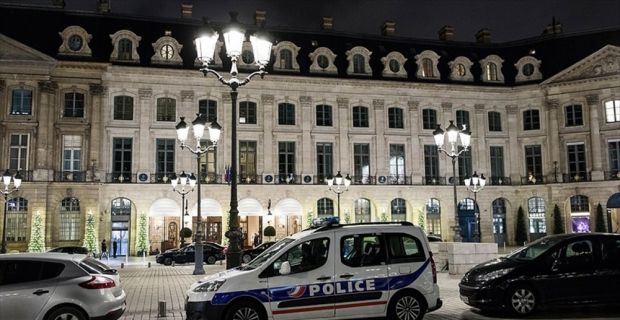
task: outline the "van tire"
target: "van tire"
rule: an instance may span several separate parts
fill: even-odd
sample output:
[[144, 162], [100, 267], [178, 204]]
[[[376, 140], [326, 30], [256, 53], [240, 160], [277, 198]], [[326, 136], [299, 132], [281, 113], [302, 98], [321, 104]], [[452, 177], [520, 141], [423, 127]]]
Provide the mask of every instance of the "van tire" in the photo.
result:
[[394, 320], [422, 320], [426, 311], [426, 304], [423, 298], [416, 291], [402, 291], [396, 294], [390, 301], [387, 312], [387, 319]]
[[538, 305], [538, 297], [536, 293], [530, 285], [524, 284], [516, 284], [511, 287], [507, 292], [508, 292], [506, 299], [506, 306], [510, 313], [516, 316], [523, 317], [532, 314], [536, 309]]
[[245, 300], [241, 301], [238, 301], [232, 304], [226, 313], [225, 320], [267, 320], [266, 314], [263, 308], [260, 304], [255, 301], [251, 300]]

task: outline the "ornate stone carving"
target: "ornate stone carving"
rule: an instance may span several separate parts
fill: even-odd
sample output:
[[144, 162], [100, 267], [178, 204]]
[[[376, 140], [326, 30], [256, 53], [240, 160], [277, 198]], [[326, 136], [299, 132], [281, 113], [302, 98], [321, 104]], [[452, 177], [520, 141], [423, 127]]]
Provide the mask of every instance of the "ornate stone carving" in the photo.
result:
[[192, 90], [182, 90], [181, 92], [181, 96], [182, 102], [192, 102], [194, 99], [194, 91]]
[[586, 100], [589, 106], [590, 105], [596, 105], [600, 102], [599, 97], [597, 94], [589, 94], [591, 95], [586, 95]]
[[557, 110], [555, 109], [559, 108], [559, 100], [555, 99], [550, 99], [546, 101], [546, 105], [549, 110]]
[[385, 103], [386, 102], [382, 99], [373, 99], [373, 107], [380, 110], [384, 109]]
[[55, 93], [58, 88], [58, 86], [57, 82], [51, 81], [40, 81], [38, 82], [39, 90], [42, 92], [51, 94]]
[[103, 95], [106, 91], [106, 87], [102, 85], [98, 84], [90, 84], [89, 86], [90, 94], [93, 96], [99, 96]]
[[152, 96], [152, 89], [148, 88], [140, 88], [138, 91], [140, 99], [150, 99]]
[[441, 103], [442, 110], [445, 112], [448, 112], [452, 110], [452, 103], [448, 102], [445, 102]]
[[476, 104], [474, 105], [475, 111], [478, 114], [484, 114], [485, 112], [485, 105], [483, 104]]
[[275, 96], [271, 94], [262, 94], [261, 97], [262, 104], [273, 104], [275, 99]]
[[420, 102], [415, 100], [410, 100], [412, 101], [408, 101], [409, 110], [415, 112], [417, 112], [418, 111]]
[[312, 97], [310, 96], [300, 96], [300, 100], [301, 104], [311, 104], [312, 102]]
[[337, 103], [340, 108], [347, 108], [349, 105], [349, 99], [347, 98], [337, 98]]
[[517, 115], [518, 113], [518, 107], [515, 105], [507, 105], [506, 108], [508, 114], [511, 115]]

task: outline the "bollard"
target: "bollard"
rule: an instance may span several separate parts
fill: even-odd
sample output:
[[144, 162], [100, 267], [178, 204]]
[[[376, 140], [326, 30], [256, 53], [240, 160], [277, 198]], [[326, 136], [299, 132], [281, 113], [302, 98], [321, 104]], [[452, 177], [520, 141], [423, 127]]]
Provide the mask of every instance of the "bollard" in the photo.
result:
[[148, 262], [148, 268], [152, 267], [151, 266], [151, 262]]
[[171, 266], [174, 267], [175, 266], [175, 262], [173, 261], [172, 260]]
[[160, 300], [158, 306], [158, 317], [166, 317], [166, 301], [164, 300]]
[[125, 268], [124, 267], [124, 263], [122, 261], [121, 265], [121, 269]]

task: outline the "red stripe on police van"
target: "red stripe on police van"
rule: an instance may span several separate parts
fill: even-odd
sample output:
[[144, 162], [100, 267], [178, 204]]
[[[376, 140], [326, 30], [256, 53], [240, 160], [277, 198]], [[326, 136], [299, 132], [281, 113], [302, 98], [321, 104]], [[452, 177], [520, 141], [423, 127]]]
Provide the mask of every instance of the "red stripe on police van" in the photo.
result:
[[333, 305], [329, 305], [325, 306], [311, 307], [292, 309], [288, 309], [276, 310], [272, 311], [272, 314], [287, 314], [292, 313], [303, 312], [314, 311], [329, 310], [334, 308]]
[[357, 307], [363, 307], [377, 305], [382, 305], [386, 304], [386, 301], [374, 301], [372, 302], [355, 303], [351, 304], [339, 304], [334, 307], [337, 309], [341, 309]]
[[[327, 306], [311, 307], [291, 309], [276, 310], [272, 311], [272, 314], [286, 314], [302, 312], [316, 311], [320, 311], [325, 310], [334, 309], [334, 306], [331, 305]], [[341, 309], [358, 307], [362, 307], [378, 305], [382, 305], [386, 304], [386, 301], [376, 301], [374, 302], [355, 303], [351, 304], [340, 304], [335, 306], [335, 309]]]

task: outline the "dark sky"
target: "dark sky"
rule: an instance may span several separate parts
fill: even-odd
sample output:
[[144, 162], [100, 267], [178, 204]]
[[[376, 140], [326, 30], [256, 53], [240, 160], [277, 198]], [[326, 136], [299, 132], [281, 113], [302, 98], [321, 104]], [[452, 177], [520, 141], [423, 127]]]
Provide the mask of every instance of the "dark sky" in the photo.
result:
[[[194, 4], [193, 15], [196, 19], [206, 15], [211, 21], [222, 22], [228, 21], [228, 11], [239, 11], [239, 20], [243, 23], [253, 23], [255, 9], [267, 11], [267, 25], [301, 30], [316, 31], [320, 30], [321, 17], [330, 16], [334, 18], [334, 31], [339, 32], [380, 35], [382, 25], [388, 19], [396, 22], [396, 35], [401, 36], [426, 39], [437, 39], [437, 31], [444, 25], [452, 25], [455, 29], [455, 40], [464, 41], [475, 41], [475, 33], [482, 28], [490, 28], [492, 42], [502, 42], [539, 36], [546, 26], [551, 23], [553, 17], [562, 24], [564, 33], [580, 32], [620, 26], [620, 0], [315, 0], [311, 1], [305, 0], [110, 0], [113, 13], [133, 14], [156, 17], [181, 17], [181, 1]], [[92, 11], [96, 10], [97, 0], [65, 0], [67, 10], [81, 10]], [[0, 0], [1, 3], [22, 3], [51, 4], [52, 0]]]

